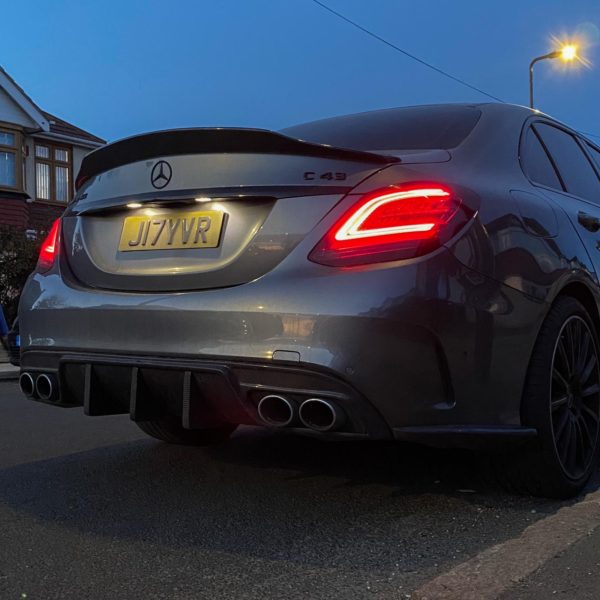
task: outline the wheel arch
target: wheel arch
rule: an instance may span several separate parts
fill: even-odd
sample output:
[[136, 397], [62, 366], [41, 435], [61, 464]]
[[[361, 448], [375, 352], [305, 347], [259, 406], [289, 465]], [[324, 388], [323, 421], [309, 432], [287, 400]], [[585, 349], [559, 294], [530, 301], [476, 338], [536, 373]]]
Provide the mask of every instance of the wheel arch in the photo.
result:
[[600, 337], [600, 313], [598, 297], [587, 284], [580, 280], [572, 281], [563, 286], [553, 299], [551, 304], [554, 304], [559, 297], [571, 297], [579, 301], [585, 308], [593, 322], [596, 330], [596, 334]]

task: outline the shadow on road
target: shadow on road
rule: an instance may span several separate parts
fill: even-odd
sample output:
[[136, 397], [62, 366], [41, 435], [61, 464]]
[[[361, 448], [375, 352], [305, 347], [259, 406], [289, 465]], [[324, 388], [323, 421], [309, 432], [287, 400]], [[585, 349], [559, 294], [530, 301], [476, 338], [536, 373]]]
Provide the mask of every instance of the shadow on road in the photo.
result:
[[172, 547], [184, 546], [302, 564], [388, 571], [403, 560], [415, 566], [421, 562], [444, 562], [509, 536], [545, 512], [555, 511], [560, 504], [508, 495], [489, 480], [484, 464], [469, 452], [445, 451], [389, 443], [329, 442], [246, 429], [238, 432], [228, 444], [208, 449], [171, 446], [150, 440], [131, 442], [12, 467], [0, 471], [0, 501], [16, 511], [52, 524], [114, 539], [146, 540]]
[[503, 493], [485, 468], [487, 464], [473, 453], [465, 450], [441, 450], [415, 445], [392, 442], [337, 441], [331, 442], [282, 432], [264, 433], [259, 429], [255, 432], [239, 435], [230, 443], [214, 448], [206, 448], [205, 453], [217, 463], [235, 465], [269, 470], [277, 468], [295, 472], [288, 477], [295, 479], [322, 477], [340, 478], [339, 485], [346, 486], [376, 484], [387, 486], [390, 493], [401, 495], [419, 493], [446, 494], [462, 489], [477, 490], [483, 493]]

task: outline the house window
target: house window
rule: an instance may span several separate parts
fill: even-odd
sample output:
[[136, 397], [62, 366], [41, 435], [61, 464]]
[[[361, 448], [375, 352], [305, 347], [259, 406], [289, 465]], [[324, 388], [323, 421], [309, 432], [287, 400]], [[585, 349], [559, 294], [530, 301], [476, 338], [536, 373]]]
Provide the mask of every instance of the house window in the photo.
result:
[[35, 143], [36, 180], [36, 199], [67, 203], [71, 198], [72, 169], [71, 164], [71, 149], [44, 143]]
[[0, 187], [9, 188], [21, 188], [18, 184], [19, 180], [18, 165], [19, 162], [17, 158], [18, 152], [18, 146], [19, 140], [16, 132], [8, 130], [0, 129]]

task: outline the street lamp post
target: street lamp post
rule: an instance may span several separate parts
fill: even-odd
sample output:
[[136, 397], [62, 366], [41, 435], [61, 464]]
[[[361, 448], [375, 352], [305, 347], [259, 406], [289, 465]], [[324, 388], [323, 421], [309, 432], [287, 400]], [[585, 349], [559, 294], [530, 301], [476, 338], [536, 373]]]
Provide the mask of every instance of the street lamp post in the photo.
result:
[[550, 53], [534, 58], [531, 62], [529, 66], [529, 85], [530, 107], [532, 110], [534, 107], [534, 65], [542, 60], [558, 58], [561, 54], [561, 51], [555, 51]]
[[561, 58], [564, 62], [569, 62], [577, 58], [577, 47], [572, 45], [565, 45], [563, 48], [535, 58], [532, 60], [529, 66], [529, 80], [530, 102], [530, 108], [534, 109], [534, 88], [533, 69], [535, 64], [543, 60]]

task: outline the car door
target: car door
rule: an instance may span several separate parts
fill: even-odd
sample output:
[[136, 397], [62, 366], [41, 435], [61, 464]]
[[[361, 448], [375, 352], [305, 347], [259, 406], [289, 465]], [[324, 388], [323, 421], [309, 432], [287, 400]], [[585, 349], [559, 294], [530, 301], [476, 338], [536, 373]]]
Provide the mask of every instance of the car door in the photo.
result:
[[528, 173], [533, 182], [547, 187], [546, 194], [551, 196], [565, 211], [574, 225], [587, 250], [597, 273], [600, 273], [600, 180], [596, 170], [578, 138], [567, 130], [545, 121], [535, 121], [527, 133], [530, 143], [539, 144], [545, 151], [555, 172], [556, 178], [549, 172], [544, 172], [545, 181], [540, 181], [541, 173]]

